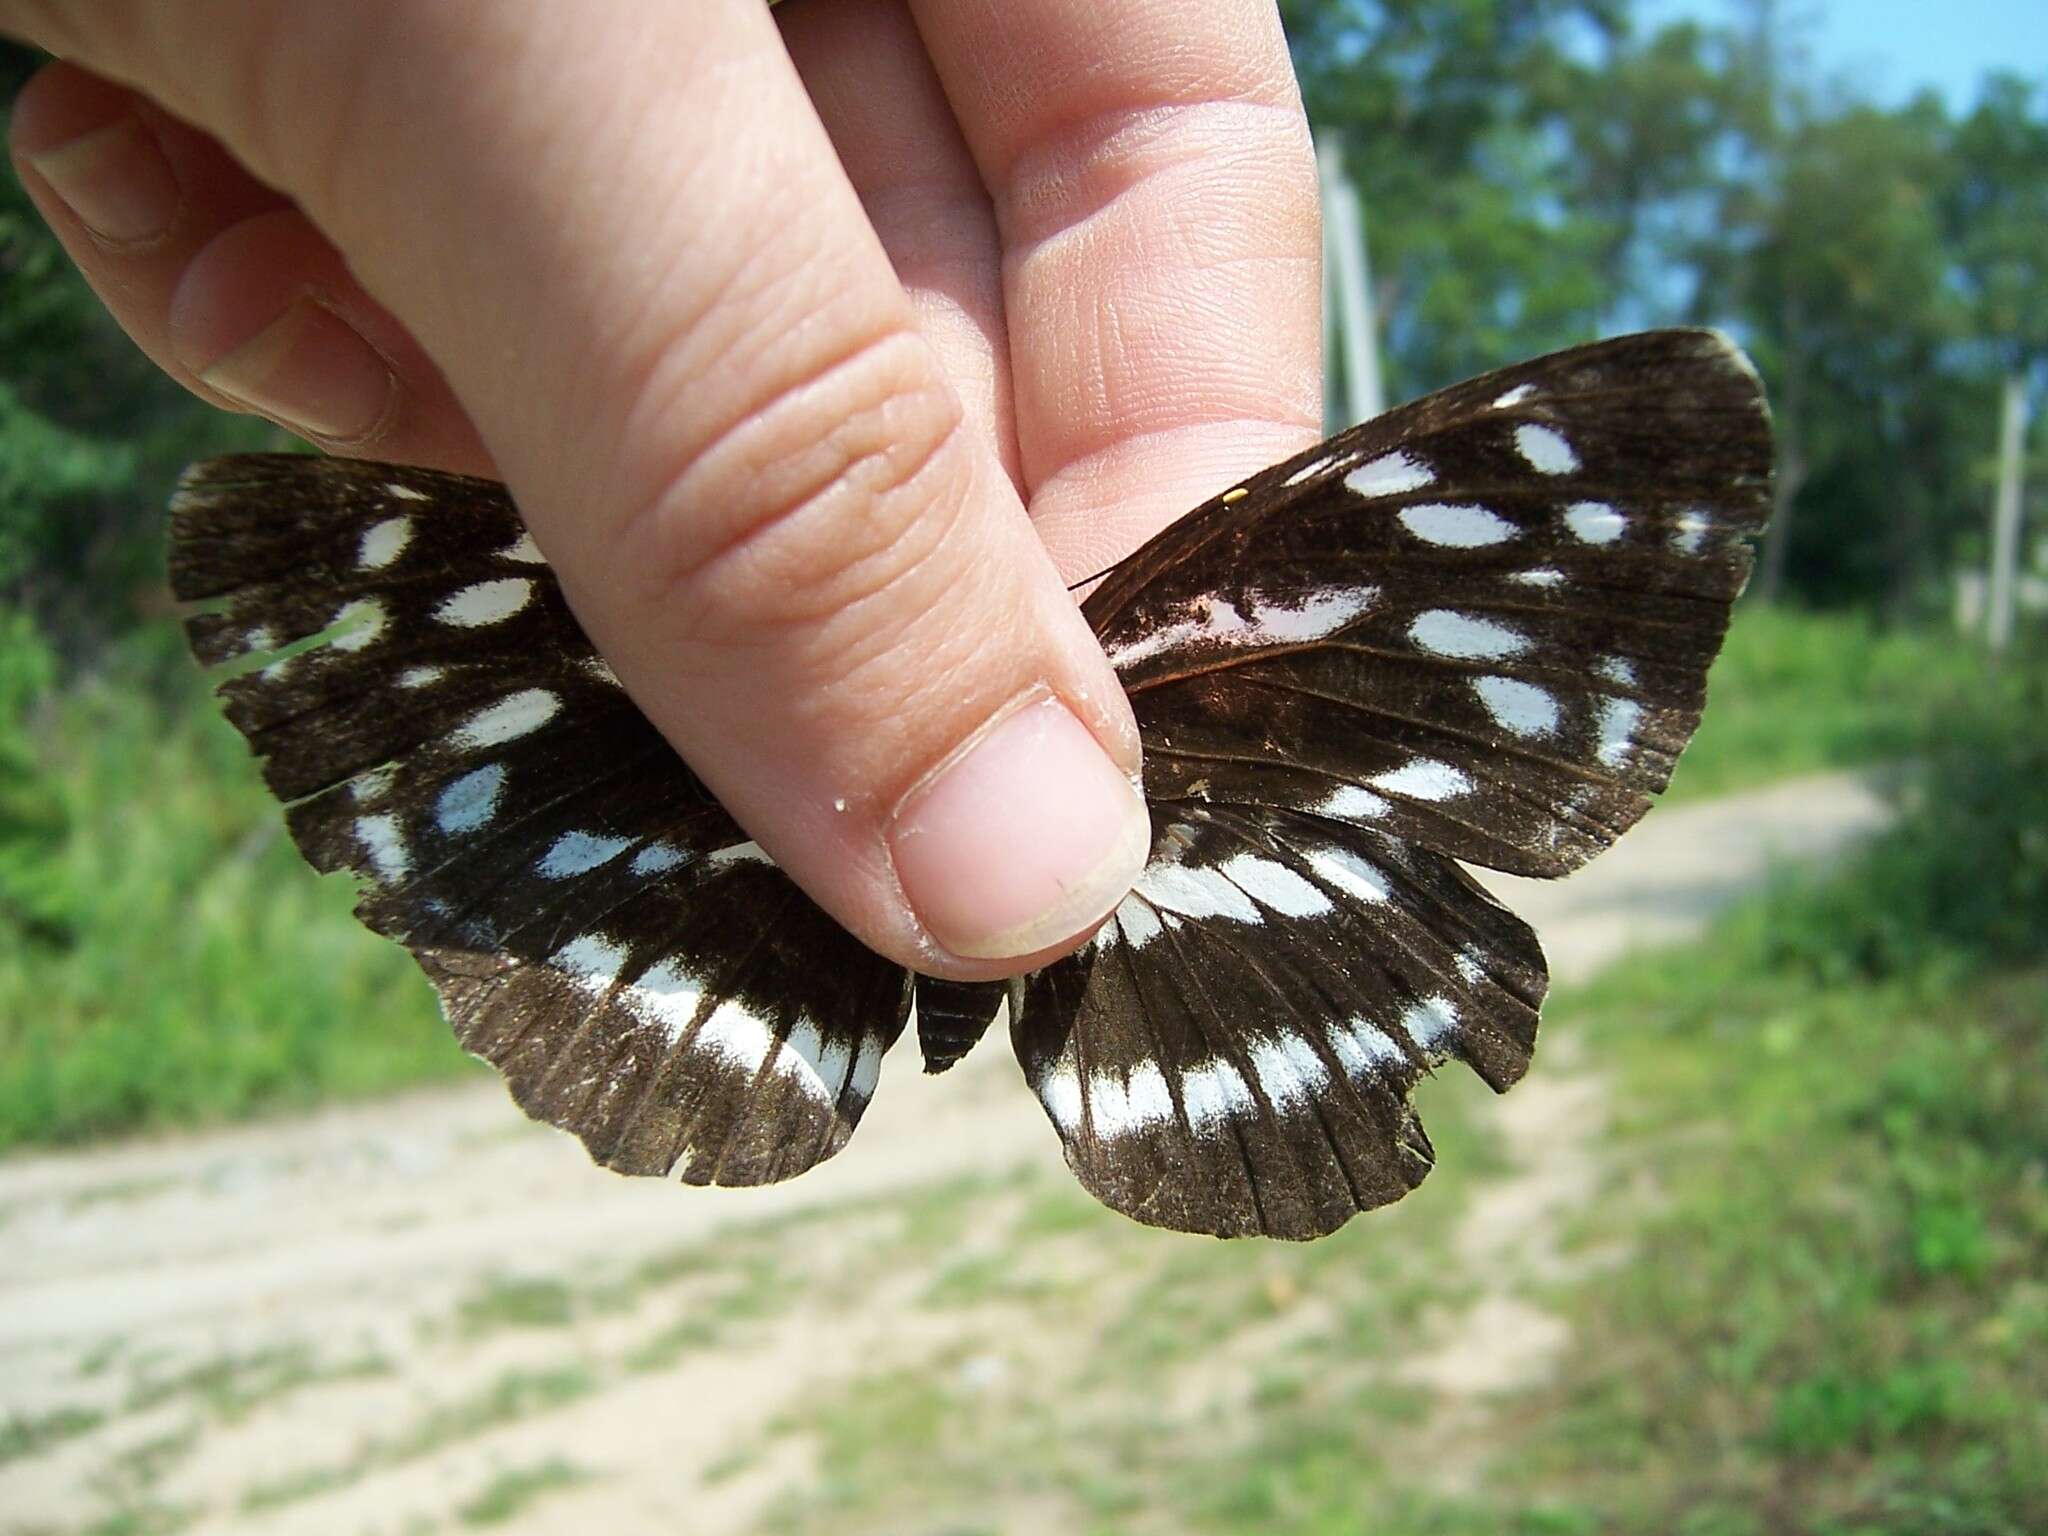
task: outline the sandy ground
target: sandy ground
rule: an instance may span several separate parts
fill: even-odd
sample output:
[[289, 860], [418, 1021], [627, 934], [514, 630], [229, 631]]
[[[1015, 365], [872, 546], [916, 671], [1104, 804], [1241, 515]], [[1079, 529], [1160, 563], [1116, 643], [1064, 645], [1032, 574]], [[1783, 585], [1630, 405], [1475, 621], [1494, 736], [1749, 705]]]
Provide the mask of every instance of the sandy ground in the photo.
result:
[[[975, 1327], [971, 1312], [932, 1319], [916, 1303], [926, 1281], [859, 1266], [874, 1215], [969, 1176], [1032, 1170], [1063, 1178], [1056, 1143], [999, 1037], [942, 1080], [919, 1075], [907, 1045], [891, 1059], [873, 1108], [846, 1154], [794, 1183], [763, 1191], [687, 1191], [595, 1171], [572, 1141], [525, 1122], [493, 1083], [423, 1094], [229, 1131], [0, 1163], [0, 1532], [197, 1530], [307, 1533], [424, 1532], [492, 1521], [498, 1530], [745, 1531], [771, 1491], [807, 1474], [794, 1441], [741, 1465], [736, 1450], [806, 1393]], [[1559, 1262], [1550, 1235], [1595, 1186], [1603, 1087], [1566, 1041], [1548, 1040], [1529, 1081], [1490, 1107], [1512, 1171], [1480, 1188], [1456, 1240], [1470, 1274], [1493, 1277], [1452, 1327], [1434, 1329], [1399, 1372], [1436, 1395], [1441, 1440], [1466, 1441], [1488, 1393], [1539, 1376], [1568, 1341], [1563, 1327], [1507, 1285]], [[1632, 946], [1678, 942], [1777, 861], [1821, 859], [1881, 823], [1883, 803], [1858, 779], [1831, 775], [1653, 815], [1615, 850], [1568, 882], [1493, 882], [1541, 931], [1557, 978], [1577, 981]], [[744, 1291], [719, 1290], [701, 1257], [743, 1242], [755, 1273], [859, 1274], [858, 1293], [828, 1312], [791, 1304], [724, 1341], [712, 1321], [748, 1310]], [[547, 1328], [492, 1326], [494, 1319], [558, 1305], [570, 1280], [584, 1297]], [[663, 1350], [693, 1326], [717, 1347]], [[591, 1360], [632, 1363], [593, 1375]]]

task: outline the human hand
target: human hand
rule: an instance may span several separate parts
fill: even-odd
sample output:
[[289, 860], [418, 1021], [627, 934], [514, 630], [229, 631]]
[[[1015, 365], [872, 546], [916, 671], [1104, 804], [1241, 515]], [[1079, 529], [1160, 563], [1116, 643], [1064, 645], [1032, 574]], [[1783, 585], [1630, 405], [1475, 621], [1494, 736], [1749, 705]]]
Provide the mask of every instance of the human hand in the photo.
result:
[[1121, 690], [1063, 585], [1121, 555], [1186, 508], [1319, 436], [1318, 245], [1314, 161], [1271, 1], [794, 0], [771, 15], [757, 0], [296, 4], [286, 0], [0, 0], [0, 29], [62, 55], [22, 92], [13, 118], [13, 157], [30, 193], [115, 316], [158, 365], [207, 400], [277, 420], [331, 450], [506, 479], [582, 621], [641, 707], [776, 861], [866, 944], [921, 971], [969, 978], [1011, 973], [1070, 949], [1125, 892], [1147, 852], [1135, 729]]

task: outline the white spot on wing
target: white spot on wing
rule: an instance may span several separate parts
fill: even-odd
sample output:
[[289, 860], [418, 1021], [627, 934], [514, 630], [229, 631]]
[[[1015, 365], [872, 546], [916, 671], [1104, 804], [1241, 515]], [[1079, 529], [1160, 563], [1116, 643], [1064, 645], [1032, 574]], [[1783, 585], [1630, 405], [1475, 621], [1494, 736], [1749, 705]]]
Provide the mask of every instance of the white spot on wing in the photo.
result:
[[1419, 1048], [1432, 1053], [1449, 1049], [1445, 1041], [1458, 1027], [1458, 1012], [1453, 1002], [1447, 997], [1439, 995], [1423, 999], [1406, 1009], [1401, 1022], [1402, 1028]]
[[[671, 959], [662, 961], [641, 975], [628, 990], [626, 997], [629, 1006], [636, 1014], [661, 1028], [671, 1044], [682, 1038], [697, 1017], [704, 991], [701, 981], [683, 970], [677, 962]], [[608, 984], [623, 962], [623, 951], [610, 959], [604, 981]]]
[[611, 861], [633, 844], [633, 839], [574, 830], [560, 835], [535, 866], [537, 874], [551, 880], [567, 879], [587, 873]]
[[1307, 856], [1309, 862], [1319, 875], [1331, 885], [1362, 901], [1380, 903], [1390, 900], [1391, 888], [1384, 874], [1375, 866], [1353, 851], [1342, 847], [1332, 846], [1311, 851]]
[[1225, 1120], [1253, 1112], [1256, 1103], [1242, 1074], [1229, 1062], [1219, 1058], [1183, 1072], [1181, 1084], [1181, 1096], [1189, 1127], [1198, 1133], [1209, 1131]]
[[863, 1105], [871, 1099], [878, 1081], [883, 1051], [883, 1042], [875, 1035], [863, 1035], [847, 1081], [846, 1092]]
[[1515, 428], [1515, 442], [1517, 450], [1527, 463], [1540, 474], [1557, 475], [1572, 473], [1580, 469], [1580, 462], [1569, 442], [1560, 432], [1548, 426], [1525, 422]]
[[1391, 808], [1384, 799], [1354, 785], [1343, 785], [1319, 802], [1313, 809], [1320, 814], [1351, 819], [1375, 819], [1385, 816]]
[[542, 727], [558, 713], [561, 706], [559, 698], [550, 691], [536, 688], [518, 691], [476, 713], [452, 734], [451, 741], [457, 748], [471, 750], [497, 745], [523, 737]]
[[1297, 607], [1254, 603], [1248, 616], [1227, 599], [1206, 596], [1197, 600], [1187, 617], [1132, 640], [1112, 646], [1108, 655], [1115, 666], [1124, 667], [1158, 654], [1171, 653], [1199, 645], [1259, 646], [1305, 643], [1332, 635], [1368, 610], [1379, 594], [1376, 587], [1332, 588], [1309, 596]]
[[835, 1101], [844, 1066], [844, 1047], [840, 1048], [831, 1064], [836, 1075], [827, 1078], [828, 1052], [817, 1025], [807, 1018], [800, 1018], [780, 1047], [775, 1059], [775, 1070], [780, 1075], [794, 1080], [808, 1096], [828, 1105]]
[[1685, 554], [1697, 554], [1702, 550], [1711, 527], [1711, 521], [1698, 511], [1687, 511], [1677, 518], [1672, 543], [1678, 551]]
[[1492, 403], [1494, 409], [1510, 408], [1523, 402], [1535, 394], [1536, 390], [1534, 384], [1524, 383], [1514, 387], [1497, 398]]
[[547, 564], [546, 560], [529, 533], [523, 533], [514, 543], [500, 552], [499, 558], [520, 563], [537, 564]]
[[1598, 754], [1601, 763], [1611, 767], [1619, 767], [1633, 747], [1635, 729], [1642, 715], [1642, 707], [1633, 699], [1611, 697], [1603, 701], [1598, 719], [1600, 735]]
[[1603, 679], [1620, 686], [1635, 686], [1638, 681], [1638, 674], [1632, 662], [1625, 658], [1617, 656], [1602, 658], [1595, 669]]
[[[558, 949], [549, 962], [586, 990], [600, 993], [608, 990], [616, 979], [626, 960], [626, 948], [598, 933], [580, 935]], [[664, 970], [673, 970], [665, 965], [647, 973], [640, 984], [643, 988]]]
[[737, 999], [728, 997], [720, 1002], [698, 1031], [692, 1042], [692, 1049], [712, 1051], [730, 1065], [750, 1074], [759, 1072], [774, 1044], [773, 1035], [764, 1022], [752, 1013]]
[[1114, 914], [1114, 921], [1125, 942], [1135, 949], [1141, 949], [1160, 933], [1161, 927], [1158, 917], [1142, 897], [1127, 896], [1119, 905]]
[[1285, 915], [1302, 917], [1318, 915], [1332, 910], [1332, 904], [1323, 892], [1282, 863], [1246, 852], [1236, 855], [1218, 868], [1220, 873], [1261, 904]]
[[816, 1064], [819, 1079], [827, 1086], [829, 1099], [836, 1104], [848, 1081], [855, 1056], [855, 1046], [842, 1037], [836, 1035], [825, 1043]]
[[409, 516], [398, 516], [383, 520], [364, 531], [359, 544], [357, 563], [359, 569], [370, 570], [384, 569], [394, 562], [410, 542], [413, 534], [413, 519]]
[[359, 775], [351, 781], [349, 787], [352, 800], [367, 804], [383, 797], [393, 785], [396, 775], [395, 769], [388, 765]]
[[1398, 768], [1378, 775], [1371, 781], [1375, 787], [1408, 799], [1423, 801], [1441, 801], [1470, 792], [1472, 785], [1468, 777], [1454, 765], [1437, 760], [1418, 758]]
[[1286, 487], [1292, 487], [1316, 477], [1332, 467], [1336, 461], [1335, 456], [1324, 456], [1311, 461], [1289, 475], [1282, 484]]
[[1548, 735], [1556, 730], [1561, 714], [1558, 700], [1546, 690], [1530, 683], [1505, 677], [1481, 677], [1473, 680], [1472, 686], [1495, 721], [1506, 730], [1523, 737]]
[[756, 842], [749, 841], [716, 850], [706, 856], [705, 862], [715, 867], [721, 867], [743, 863], [773, 864], [772, 860]]
[[1421, 614], [1409, 626], [1409, 637], [1422, 649], [1443, 657], [1464, 660], [1500, 660], [1518, 656], [1530, 649], [1532, 642], [1525, 636], [1503, 624], [1445, 609], [1435, 609]]
[[1157, 907], [1191, 918], [1224, 917], [1254, 925], [1261, 921], [1260, 909], [1235, 884], [1215, 870], [1166, 864], [1149, 865], [1134, 885], [1134, 890]]
[[1432, 469], [1406, 453], [1394, 451], [1366, 463], [1345, 476], [1344, 485], [1353, 493], [1363, 497], [1381, 497], [1408, 493], [1426, 488], [1434, 483], [1437, 477]]
[[1400, 522], [1416, 537], [1430, 544], [1450, 548], [1479, 548], [1503, 543], [1520, 532], [1516, 526], [1483, 506], [1473, 504], [1425, 503], [1408, 507], [1398, 514]]
[[1253, 1070], [1268, 1101], [1276, 1110], [1284, 1110], [1309, 1099], [1328, 1083], [1328, 1071], [1322, 1059], [1305, 1038], [1289, 1033], [1277, 1040], [1262, 1041], [1252, 1047], [1250, 1054]]
[[443, 834], [456, 835], [469, 833], [488, 823], [496, 813], [506, 774], [504, 765], [492, 763], [467, 773], [449, 783], [437, 797], [434, 814], [436, 826]]
[[501, 622], [517, 613], [529, 603], [533, 593], [533, 583], [527, 578], [504, 578], [474, 584], [459, 591], [441, 603], [432, 614], [437, 621], [457, 627], [470, 628], [484, 627]]
[[1078, 1074], [1072, 1062], [1063, 1060], [1054, 1066], [1037, 1084], [1037, 1091], [1050, 1116], [1063, 1135], [1070, 1136], [1077, 1132], [1081, 1121], [1082, 1093]]
[[432, 499], [430, 494], [398, 481], [387, 481], [383, 487], [385, 494], [395, 499], [418, 502], [426, 502]]
[[1605, 545], [1619, 538], [1625, 529], [1625, 520], [1620, 512], [1607, 502], [1583, 501], [1572, 504], [1565, 512], [1565, 522], [1572, 534], [1582, 542], [1595, 545]]
[[410, 874], [411, 862], [398, 819], [390, 814], [358, 817], [354, 824], [355, 835], [366, 851], [379, 882], [392, 885], [405, 879]]
[[1408, 1058], [1395, 1041], [1383, 1031], [1361, 1018], [1331, 1023], [1326, 1032], [1333, 1051], [1349, 1076], [1356, 1078], [1408, 1065]]
[[665, 842], [654, 842], [640, 850], [629, 865], [632, 873], [645, 877], [665, 873], [687, 862], [688, 856], [683, 850]]
[[1563, 584], [1566, 579], [1563, 573], [1553, 568], [1541, 567], [1511, 574], [1508, 579], [1519, 584], [1543, 588], [1552, 588]]
[[381, 634], [387, 622], [386, 610], [381, 603], [373, 599], [360, 599], [344, 605], [330, 621], [330, 626], [346, 626], [344, 631], [329, 642], [334, 649], [346, 652], [360, 651], [373, 643]]
[[1165, 1079], [1156, 1064], [1145, 1062], [1134, 1068], [1127, 1081], [1108, 1069], [1090, 1074], [1087, 1084], [1088, 1111], [1093, 1130], [1099, 1137], [1116, 1138], [1171, 1119], [1174, 1110]]
[[408, 668], [399, 674], [396, 680], [399, 686], [410, 689], [429, 686], [441, 680], [446, 674], [446, 669], [437, 665], [428, 665]]

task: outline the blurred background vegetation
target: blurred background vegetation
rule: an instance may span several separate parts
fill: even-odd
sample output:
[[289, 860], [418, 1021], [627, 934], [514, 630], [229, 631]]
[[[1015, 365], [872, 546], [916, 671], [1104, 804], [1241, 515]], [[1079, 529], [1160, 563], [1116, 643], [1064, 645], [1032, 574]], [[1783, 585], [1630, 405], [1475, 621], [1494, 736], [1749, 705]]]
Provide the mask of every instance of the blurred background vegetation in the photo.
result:
[[[1778, 412], [1781, 505], [1674, 796], [1713, 796], [1818, 767], [1892, 764], [1902, 785], [1897, 827], [1846, 871], [1790, 881], [1734, 915], [1697, 951], [1634, 963], [1552, 1009], [1595, 1043], [1619, 1081], [1615, 1151], [1660, 1178], [1657, 1199], [1604, 1202], [1575, 1242], [1625, 1242], [1640, 1254], [1551, 1298], [1580, 1325], [1564, 1374], [1525, 1403], [1502, 1452], [1543, 1500], [1420, 1502], [1391, 1485], [1379, 1431], [1402, 1407], [1323, 1352], [1312, 1370], [1260, 1378], [1260, 1434], [1235, 1452], [1159, 1469], [1113, 1431], [1038, 1471], [1100, 1491], [1100, 1530], [1135, 1502], [1196, 1530], [1462, 1532], [2013, 1533], [2048, 1531], [2040, 1370], [2048, 1329], [2048, 672], [2037, 614], [1997, 666], [1954, 619], [1958, 578], [1986, 567], [2001, 392], [2048, 393], [2048, 75], [1989, 74], [1966, 102], [1930, 92], [1892, 103], [1811, 70], [1798, 23], [1766, 0], [1731, 5], [1729, 25], [1638, 27], [1625, 0], [1283, 0], [1317, 131], [1341, 136], [1364, 206], [1390, 399], [1605, 332], [1684, 321], [1727, 327], [1759, 361]], [[356, 930], [348, 887], [304, 872], [246, 756], [183, 657], [162, 575], [163, 506], [178, 468], [204, 454], [281, 442], [268, 427], [211, 413], [160, 378], [106, 320], [10, 178], [0, 178], [0, 1152], [308, 1104], [468, 1070], [405, 956]], [[782, 1529], [902, 1529], [904, 1494], [998, 1500], [1047, 1445], [955, 1440], [934, 1460], [931, 1427], [961, 1423], [943, 1385], [906, 1376], [817, 1407], [829, 1495], [784, 1509]], [[1237, 1297], [1255, 1314], [1277, 1271], [1221, 1257], [1172, 1262], [1167, 1294]], [[1391, 1330], [1388, 1302], [1322, 1244], [1283, 1271]], [[2023, 568], [2045, 577], [2043, 431], [2024, 440], [2030, 497]], [[1044, 1219], [1122, 1255], [1139, 1239], [1081, 1202]], [[0, 43], [0, 97], [10, 97], [37, 61]]]

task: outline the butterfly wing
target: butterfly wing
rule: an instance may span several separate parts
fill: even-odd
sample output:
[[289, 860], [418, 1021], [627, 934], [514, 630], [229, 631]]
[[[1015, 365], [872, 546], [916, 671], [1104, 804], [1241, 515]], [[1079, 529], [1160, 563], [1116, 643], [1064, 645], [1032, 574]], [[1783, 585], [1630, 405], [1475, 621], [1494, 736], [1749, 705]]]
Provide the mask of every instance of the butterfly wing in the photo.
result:
[[1156, 840], [1146, 875], [1091, 946], [1032, 978], [1012, 1037], [1080, 1179], [1112, 1206], [1147, 1222], [1204, 1232], [1313, 1237], [1409, 1189], [1428, 1168], [1428, 1147], [1405, 1102], [1420, 1071], [1454, 1056], [1503, 1089], [1526, 1070], [1545, 979], [1534, 936], [1460, 873], [1453, 858], [1523, 874], [1560, 876], [1597, 854], [1642, 815], [1698, 723], [1706, 680], [1769, 508], [1770, 437], [1760, 386], [1742, 354], [1714, 332], [1661, 331], [1588, 346], [1470, 381], [1365, 424], [1216, 497], [1112, 571], [1084, 606], [1132, 698], [1143, 734]]
[[497, 1066], [528, 1113], [579, 1136], [600, 1164], [697, 1183], [756, 1184], [797, 1174], [843, 1147], [873, 1092], [882, 1054], [905, 1026], [911, 978], [852, 939], [761, 854], [635, 707], [585, 637], [501, 486], [417, 469], [281, 455], [218, 459], [190, 471], [173, 508], [172, 581], [177, 597], [209, 605], [186, 624], [199, 660], [241, 669], [221, 687], [229, 716], [257, 752], [299, 847], [318, 870], [351, 869], [367, 883], [357, 913], [371, 929], [404, 943], [432, 981], [461, 1043]]

